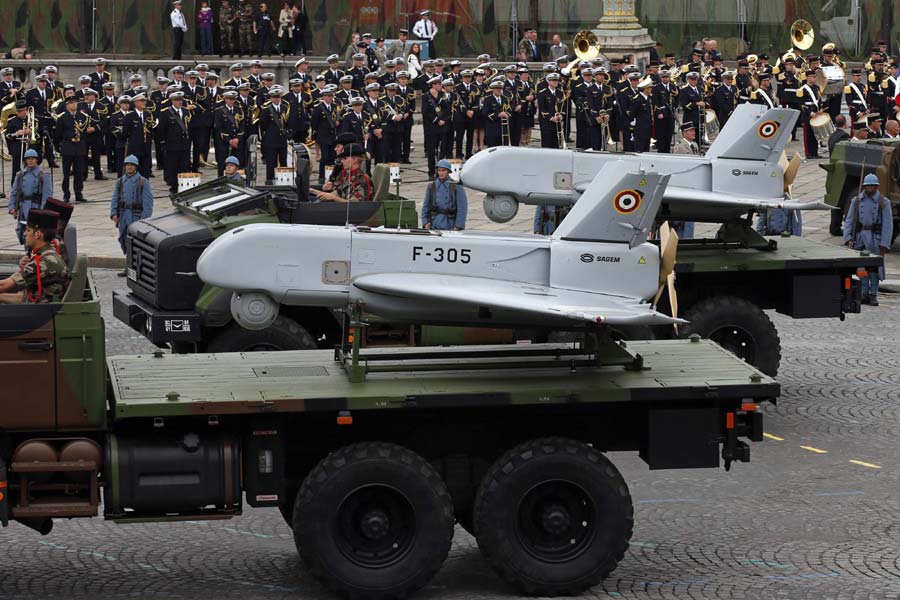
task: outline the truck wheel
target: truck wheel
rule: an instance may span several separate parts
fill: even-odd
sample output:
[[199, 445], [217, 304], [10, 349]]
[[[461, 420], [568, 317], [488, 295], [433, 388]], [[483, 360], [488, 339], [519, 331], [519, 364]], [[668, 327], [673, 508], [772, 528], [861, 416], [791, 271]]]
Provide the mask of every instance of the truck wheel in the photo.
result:
[[679, 326], [679, 337], [687, 337], [694, 333], [714, 341], [769, 376], [777, 376], [781, 355], [780, 339], [774, 325], [767, 315], [756, 305], [742, 298], [726, 296], [708, 298], [693, 305], [683, 316], [689, 323]]
[[370, 442], [344, 447], [322, 460], [305, 479], [295, 502], [293, 528], [295, 541], [301, 557], [314, 576], [333, 591], [350, 598], [383, 599], [407, 596], [427, 584], [441, 567], [449, 551], [454, 530], [453, 506], [448, 490], [435, 469], [416, 453], [393, 444]]
[[545, 438], [526, 442], [509, 451], [494, 464], [481, 483], [475, 504], [475, 529], [479, 547], [497, 573], [517, 590], [528, 595], [553, 596], [577, 594], [597, 584], [612, 572], [624, 555], [633, 530], [633, 507], [628, 489], [621, 475], [602, 453], [582, 442], [563, 438]]
[[274, 351], [316, 349], [316, 343], [306, 330], [291, 319], [279, 315], [271, 326], [261, 330], [248, 330], [234, 323], [216, 336], [206, 347], [206, 351], [211, 353], [226, 352]]

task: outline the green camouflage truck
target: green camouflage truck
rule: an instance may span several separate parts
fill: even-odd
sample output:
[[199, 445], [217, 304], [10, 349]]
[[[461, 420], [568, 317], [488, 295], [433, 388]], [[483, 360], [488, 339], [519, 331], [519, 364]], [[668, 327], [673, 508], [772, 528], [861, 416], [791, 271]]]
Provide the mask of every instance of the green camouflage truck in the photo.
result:
[[84, 257], [79, 256], [63, 303], [0, 306], [0, 364], [8, 400], [0, 418], [0, 525], [15, 521], [49, 535], [54, 519], [101, 517], [121, 524], [231, 518], [249, 507], [278, 507], [292, 529], [299, 554], [313, 576], [339, 595], [367, 600], [405, 597], [426, 585], [447, 558], [456, 522], [473, 533], [492, 567], [519, 593], [550, 596], [579, 593], [604, 579], [624, 556], [634, 526], [633, 504], [625, 481], [605, 453], [612, 451], [636, 451], [651, 469], [712, 468], [750, 459], [748, 441], [762, 441], [764, 421], [758, 405], [777, 399], [779, 384], [715, 344], [699, 338], [618, 343], [598, 334], [590, 345], [548, 344], [434, 348], [360, 349], [357, 324], [349, 323], [341, 350], [182, 355], [160, 352], [143, 355], [106, 357], [100, 303]]
[[827, 163], [820, 163], [820, 167], [827, 172], [825, 203], [842, 209], [833, 213], [829, 229], [831, 234], [836, 236], [841, 235], [843, 220], [852, 198], [859, 193], [862, 178], [869, 173], [874, 173], [878, 176], [880, 193], [890, 200], [894, 222], [894, 232], [892, 242], [897, 238], [900, 221], [900, 139], [871, 139], [863, 143], [846, 141], [836, 144]]

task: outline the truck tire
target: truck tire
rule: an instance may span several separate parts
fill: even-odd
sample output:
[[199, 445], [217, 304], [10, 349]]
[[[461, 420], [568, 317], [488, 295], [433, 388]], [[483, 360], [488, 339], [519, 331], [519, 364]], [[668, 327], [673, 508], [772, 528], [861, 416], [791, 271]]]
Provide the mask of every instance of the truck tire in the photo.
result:
[[712, 340], [771, 377], [777, 376], [781, 355], [780, 337], [770, 318], [757, 306], [746, 299], [730, 296], [719, 296], [705, 299], [693, 305], [683, 316], [689, 323], [679, 326], [679, 337], [687, 337], [695, 333]]
[[317, 345], [313, 339], [305, 329], [290, 318], [279, 316], [270, 327], [260, 330], [251, 330], [245, 329], [236, 323], [231, 323], [227, 328], [217, 335], [213, 339], [206, 347], [206, 351], [212, 353], [231, 352], [272, 351], [316, 349]]
[[295, 502], [293, 528], [295, 541], [301, 557], [313, 576], [330, 589], [345, 597], [372, 600], [406, 597], [427, 584], [441, 567], [449, 551], [454, 531], [453, 505], [449, 492], [436, 470], [418, 454], [394, 444], [369, 442], [343, 447], [322, 460], [305, 479]]
[[475, 530], [479, 547], [496, 572], [517, 590], [528, 595], [553, 596], [578, 594], [599, 583], [613, 571], [627, 550], [633, 527], [633, 507], [629, 491], [620, 473], [603, 454], [583, 442], [562, 438], [544, 438], [526, 442], [511, 450], [494, 463], [480, 485], [475, 504]]

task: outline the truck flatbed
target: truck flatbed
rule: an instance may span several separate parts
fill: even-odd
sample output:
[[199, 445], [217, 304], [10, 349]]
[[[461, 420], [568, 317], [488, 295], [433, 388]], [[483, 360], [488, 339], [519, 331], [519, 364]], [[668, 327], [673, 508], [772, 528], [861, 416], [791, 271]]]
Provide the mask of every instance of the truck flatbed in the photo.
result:
[[[414, 370], [423, 348], [366, 349], [367, 354], [409, 355], [393, 372], [369, 374], [364, 382], [352, 384], [331, 351], [306, 351], [179, 355], [165, 354], [109, 357], [107, 362], [114, 395], [116, 419], [176, 416], [188, 414], [204, 415], [410, 408], [437, 408], [445, 406], [537, 405], [667, 401], [709, 399], [765, 399], [778, 397], [779, 384], [714, 343], [706, 340], [629, 341], [627, 349], [644, 357], [644, 370], [629, 370], [616, 366], [567, 368], [572, 356], [561, 357], [557, 368], [522, 368], [529, 361], [546, 362], [546, 357], [535, 357], [528, 351], [572, 348], [565, 344], [538, 344], [483, 347], [483, 351], [521, 352], [521, 356], [494, 358], [447, 358], [441, 362], [458, 366], [458, 370], [423, 372]], [[458, 352], [457, 346], [423, 349], [434, 355]], [[496, 363], [498, 368], [484, 370], [486, 361]], [[479, 371], [466, 367], [477, 363]]]

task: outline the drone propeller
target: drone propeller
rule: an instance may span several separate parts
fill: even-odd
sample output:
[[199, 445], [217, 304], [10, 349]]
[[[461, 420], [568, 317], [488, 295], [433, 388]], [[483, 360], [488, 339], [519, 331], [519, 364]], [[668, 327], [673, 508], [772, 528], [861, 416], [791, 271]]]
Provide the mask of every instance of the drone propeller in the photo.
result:
[[784, 191], [790, 198], [792, 190], [792, 185], [796, 177], [802, 162], [802, 159], [799, 153], [795, 153], [790, 161], [787, 160], [786, 153], [783, 151], [779, 160], [779, 163], [782, 168], [784, 175]]
[[[658, 289], [652, 305], [657, 306], [664, 290], [668, 291], [668, 298], [671, 310], [671, 317], [678, 318], [678, 309], [677, 296], [675, 288], [675, 276], [674, 269], [676, 262], [677, 247], [679, 239], [677, 234], [670, 226], [668, 222], [664, 222], [661, 226], [659, 232], [661, 257]], [[673, 325], [677, 334], [677, 323]]]

